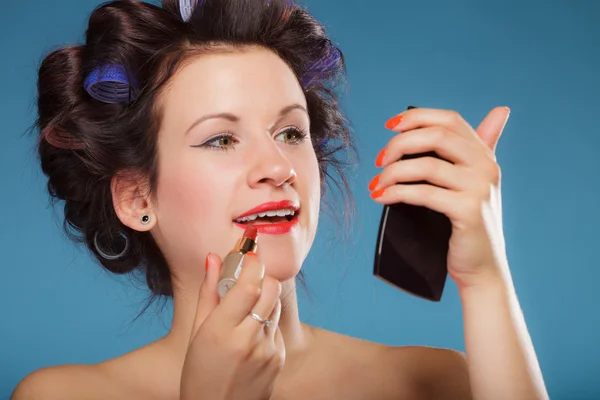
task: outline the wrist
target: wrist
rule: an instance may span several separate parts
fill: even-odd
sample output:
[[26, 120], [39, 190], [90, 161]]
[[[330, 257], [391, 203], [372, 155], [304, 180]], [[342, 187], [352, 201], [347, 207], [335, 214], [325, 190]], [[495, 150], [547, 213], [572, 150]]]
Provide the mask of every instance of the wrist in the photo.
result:
[[507, 268], [505, 273], [499, 268], [492, 269], [490, 268], [479, 274], [474, 274], [466, 279], [464, 278], [455, 280], [461, 298], [467, 295], [481, 293], [488, 293], [509, 292], [512, 287], [512, 280]]

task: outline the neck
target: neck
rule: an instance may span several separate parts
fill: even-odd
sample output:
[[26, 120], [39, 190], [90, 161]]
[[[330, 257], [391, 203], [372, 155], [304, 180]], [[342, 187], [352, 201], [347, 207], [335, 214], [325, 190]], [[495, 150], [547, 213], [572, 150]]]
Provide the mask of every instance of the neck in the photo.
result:
[[[173, 351], [173, 356], [183, 364], [191, 334], [198, 298], [198, 292], [196, 288], [189, 290], [180, 287], [175, 291], [173, 299], [174, 308], [172, 325], [169, 333], [162, 339]], [[311, 328], [300, 322], [299, 315], [295, 279], [282, 283], [282, 294], [280, 298], [282, 305], [279, 326], [286, 348], [286, 354], [288, 358], [300, 353], [307, 348], [311, 338]]]

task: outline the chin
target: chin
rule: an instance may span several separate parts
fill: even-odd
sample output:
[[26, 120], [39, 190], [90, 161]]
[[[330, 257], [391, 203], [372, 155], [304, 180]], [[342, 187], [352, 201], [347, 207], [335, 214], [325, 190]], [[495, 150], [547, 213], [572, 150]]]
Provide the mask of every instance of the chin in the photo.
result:
[[264, 236], [259, 239], [257, 252], [261, 261], [265, 267], [265, 274], [281, 282], [287, 281], [296, 277], [301, 269], [305, 254], [301, 254], [297, 246], [294, 246], [290, 243], [281, 243], [278, 247], [276, 241], [272, 241], [267, 237]]
[[297, 276], [300, 271], [300, 265], [296, 268], [293, 269], [288, 266], [280, 268], [276, 268], [279, 266], [273, 266], [274, 268], [265, 265], [265, 274], [272, 278], [277, 280], [282, 283], [293, 279]]
[[269, 261], [269, 257], [260, 257], [265, 266], [265, 274], [283, 283], [284, 282], [295, 278], [299, 274], [302, 265], [300, 261], [298, 261], [288, 258], [287, 261], [284, 257], [285, 262], [282, 262], [282, 258], [276, 261]]
[[[312, 226], [311, 222], [306, 215], [298, 218], [298, 213], [289, 227], [285, 227], [285, 232], [281, 233], [266, 233], [264, 228], [261, 233], [260, 225], [254, 225], [258, 228], [258, 232], [257, 242], [258, 246], [256, 251], [261, 261], [265, 267], [265, 274], [283, 283], [296, 277], [300, 272], [303, 263], [306, 257], [314, 239], [316, 228]], [[237, 224], [240, 228], [245, 229], [245, 225]]]

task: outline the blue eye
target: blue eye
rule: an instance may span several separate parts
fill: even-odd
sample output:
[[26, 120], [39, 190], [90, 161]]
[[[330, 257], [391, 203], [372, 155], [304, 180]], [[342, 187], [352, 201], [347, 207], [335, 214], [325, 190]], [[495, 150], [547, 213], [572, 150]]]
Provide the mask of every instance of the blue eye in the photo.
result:
[[282, 136], [284, 142], [289, 144], [296, 145], [300, 144], [304, 142], [307, 136], [306, 132], [296, 127], [288, 127], [278, 134], [275, 138]]

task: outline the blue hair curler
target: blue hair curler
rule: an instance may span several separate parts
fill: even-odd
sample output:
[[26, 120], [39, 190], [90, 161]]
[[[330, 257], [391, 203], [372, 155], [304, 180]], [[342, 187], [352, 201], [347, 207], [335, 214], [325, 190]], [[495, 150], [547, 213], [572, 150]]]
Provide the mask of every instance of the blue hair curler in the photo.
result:
[[116, 65], [108, 64], [97, 68], [90, 73], [86, 78], [84, 82], [84, 88], [94, 99], [106, 103], [125, 103], [134, 100], [134, 89], [128, 78], [125, 70], [122, 65]]

